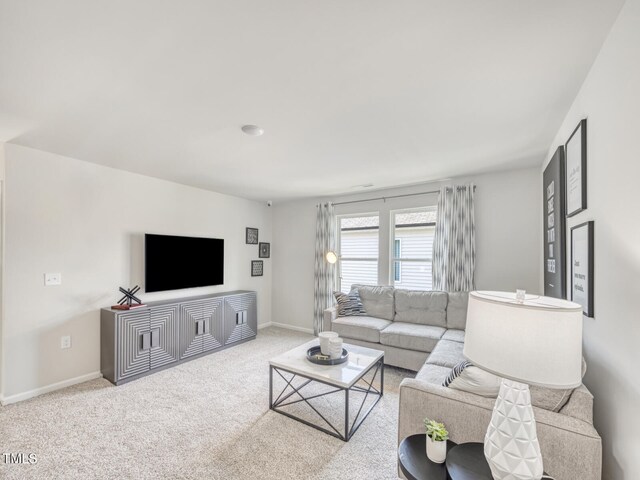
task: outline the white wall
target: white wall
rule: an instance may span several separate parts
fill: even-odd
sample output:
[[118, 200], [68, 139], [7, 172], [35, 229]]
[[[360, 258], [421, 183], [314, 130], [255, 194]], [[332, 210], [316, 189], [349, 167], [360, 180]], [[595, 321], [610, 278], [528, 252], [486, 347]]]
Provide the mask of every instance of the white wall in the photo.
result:
[[[357, 195], [323, 199], [293, 201], [275, 205], [273, 221], [274, 253], [273, 273], [274, 279], [272, 321], [312, 330], [313, 309], [315, 225], [316, 203], [329, 200], [335, 202], [435, 190], [442, 184], [475, 182], [477, 186], [476, 195], [476, 284], [478, 289], [514, 290], [521, 287], [530, 292], [540, 292], [540, 287], [542, 227], [541, 198], [542, 184], [537, 167], [454, 179], [446, 182], [418, 185], [406, 188], [367, 192]], [[380, 231], [390, 231], [390, 210], [432, 205], [437, 204], [437, 194], [408, 197], [336, 206], [336, 214], [380, 212]], [[379, 276], [381, 283], [389, 283], [389, 261], [381, 260]], [[388, 235], [383, 235], [379, 246], [381, 258], [388, 258], [390, 250]]]
[[640, 478], [640, 376], [637, 368], [640, 363], [640, 317], [638, 305], [640, 294], [640, 203], [638, 183], [640, 176], [639, 136], [640, 130], [640, 96], [637, 89], [640, 84], [640, 0], [627, 0], [602, 49], [549, 150], [548, 159], [558, 146], [564, 144], [581, 118], [587, 118], [588, 144], [587, 166], [588, 196], [588, 209], [568, 219], [568, 244], [570, 227], [588, 220], [595, 220], [595, 259], [594, 304], [595, 318], [584, 318], [584, 351], [588, 366], [585, 382], [595, 396], [595, 426], [603, 438], [604, 458], [604, 478], [608, 480], [634, 480]]
[[[117, 287], [143, 283], [143, 234], [147, 232], [221, 238], [225, 239], [225, 284], [220, 286], [141, 295], [144, 302], [148, 301], [238, 289], [257, 290], [259, 323], [269, 323], [271, 311], [271, 259], [265, 259], [265, 276], [252, 278], [250, 274], [250, 260], [259, 258], [257, 245], [245, 245], [245, 226], [258, 227], [261, 241], [271, 241], [271, 210], [264, 204], [113, 169], [15, 145], [6, 144], [6, 240], [5, 247], [3, 396], [10, 401], [29, 391], [99, 371], [99, 309], [114, 304], [118, 297]], [[44, 287], [43, 276], [45, 272], [61, 272], [62, 286]], [[60, 350], [61, 335], [72, 335], [72, 349]]]

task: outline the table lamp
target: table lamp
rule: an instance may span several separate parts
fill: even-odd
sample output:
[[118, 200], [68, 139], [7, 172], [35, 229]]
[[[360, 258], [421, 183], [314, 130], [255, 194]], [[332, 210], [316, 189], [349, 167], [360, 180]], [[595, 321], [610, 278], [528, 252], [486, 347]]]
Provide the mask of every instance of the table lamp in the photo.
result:
[[501, 385], [484, 442], [484, 452], [494, 479], [540, 479], [543, 474], [543, 466], [530, 396], [529, 385], [534, 385], [561, 389], [578, 387], [581, 383], [582, 341], [582, 307], [575, 303], [555, 298], [504, 292], [476, 291], [469, 293], [469, 299], [464, 349], [464, 356], [475, 365], [502, 378]]

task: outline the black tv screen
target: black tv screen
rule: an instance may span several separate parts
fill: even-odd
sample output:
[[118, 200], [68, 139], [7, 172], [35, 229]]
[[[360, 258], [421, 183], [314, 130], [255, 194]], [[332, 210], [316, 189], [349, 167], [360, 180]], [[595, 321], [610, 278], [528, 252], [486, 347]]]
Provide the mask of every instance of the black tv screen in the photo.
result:
[[224, 239], [145, 234], [145, 292], [153, 292], [224, 284]]

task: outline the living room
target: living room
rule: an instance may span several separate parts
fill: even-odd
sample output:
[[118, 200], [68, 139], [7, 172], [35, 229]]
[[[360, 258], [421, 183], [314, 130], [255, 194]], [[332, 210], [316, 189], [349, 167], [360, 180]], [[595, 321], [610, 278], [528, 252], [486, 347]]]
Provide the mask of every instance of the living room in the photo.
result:
[[[633, 145], [640, 119], [640, 1], [464, 2], [444, 6], [433, 2], [313, 4], [305, 2], [194, 2], [157, 5], [153, 2], [0, 2], [0, 163], [2, 228], [0, 347], [0, 476], [6, 478], [408, 478], [398, 454], [404, 431], [425, 434], [422, 422], [433, 406], [418, 399], [416, 418], [404, 414], [412, 400], [406, 388], [416, 382], [431, 350], [406, 357], [384, 345], [384, 391], [346, 441], [279, 414], [277, 358], [310, 342], [315, 342], [334, 303], [333, 291], [318, 292], [319, 272], [333, 271], [332, 290], [350, 293], [352, 283], [432, 292], [434, 255], [418, 259], [401, 256], [407, 229], [424, 228], [431, 240], [444, 216], [439, 202], [449, 190], [464, 189], [472, 198], [473, 240], [472, 290], [545, 295], [549, 207], [545, 179], [561, 146], [566, 163], [577, 127], [584, 125], [583, 205], [555, 219], [565, 227], [562, 298], [571, 301], [572, 231], [592, 221], [590, 300], [581, 319], [581, 344], [587, 372], [580, 372], [592, 418], [561, 418], [540, 409], [532, 395], [544, 468], [554, 478], [588, 478], [555, 465], [590, 464], [589, 478], [640, 479], [640, 388], [628, 366], [640, 360], [636, 341], [640, 333], [634, 299], [640, 294], [640, 227], [632, 221], [640, 205], [631, 196], [640, 172]], [[109, 308], [131, 293], [144, 304], [130, 314], [176, 305], [176, 319], [189, 314], [188, 304], [210, 298], [223, 304], [224, 344], [148, 372], [118, 377], [109, 366], [105, 310], [115, 318], [128, 312]], [[223, 278], [191, 288], [149, 288], [149, 235], [224, 241]], [[482, 442], [495, 404], [495, 395], [480, 399], [482, 425], [462, 432], [454, 415], [441, 419], [455, 443]], [[337, 264], [318, 256], [319, 209], [330, 204], [334, 232], [327, 237]], [[592, 431], [597, 452], [586, 461], [577, 436], [548, 443], [566, 422], [576, 432]], [[374, 240], [374, 253], [350, 259], [345, 242], [349, 231]], [[328, 424], [342, 409], [341, 398], [307, 401], [332, 411]], [[195, 336], [217, 335], [210, 323], [194, 317]], [[345, 344], [371, 349], [371, 341], [353, 338], [337, 324]], [[154, 329], [141, 336], [141, 350], [155, 349]], [[319, 420], [297, 404], [295, 414], [312, 424]], [[185, 271], [202, 266], [194, 249]], [[373, 383], [359, 392], [374, 397], [382, 390]], [[363, 287], [362, 305], [375, 308]], [[410, 269], [423, 275], [412, 284]], [[233, 300], [248, 292], [253, 300]], [[563, 452], [574, 444], [576, 455]]]

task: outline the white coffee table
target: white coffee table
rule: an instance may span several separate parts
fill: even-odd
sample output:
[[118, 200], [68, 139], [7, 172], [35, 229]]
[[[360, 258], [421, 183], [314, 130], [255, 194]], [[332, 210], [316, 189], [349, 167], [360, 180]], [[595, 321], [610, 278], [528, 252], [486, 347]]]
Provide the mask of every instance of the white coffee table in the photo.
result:
[[[306, 359], [306, 354], [308, 349], [319, 344], [319, 340], [315, 339], [278, 356], [270, 360], [269, 383], [269, 399], [270, 409], [345, 441], [350, 439], [383, 395], [384, 375], [384, 351], [348, 344], [343, 345], [349, 353], [348, 361], [342, 364], [329, 366], [315, 364]], [[309, 400], [344, 391], [344, 426], [338, 428], [323, 415]], [[315, 412], [323, 422], [320, 426], [289, 412], [283, 410], [284, 407], [303, 402]], [[350, 420], [349, 395], [351, 391], [364, 394], [362, 401], [352, 422]], [[317, 382], [334, 388], [330, 391], [307, 396], [301, 390], [313, 382]], [[286, 384], [274, 400], [274, 371]], [[363, 407], [370, 396], [377, 397], [363, 413]], [[299, 377], [305, 379], [302, 384], [294, 387], [294, 381]], [[372, 369], [373, 373], [370, 379], [365, 378]]]

